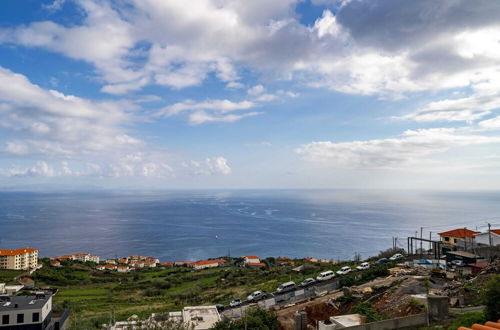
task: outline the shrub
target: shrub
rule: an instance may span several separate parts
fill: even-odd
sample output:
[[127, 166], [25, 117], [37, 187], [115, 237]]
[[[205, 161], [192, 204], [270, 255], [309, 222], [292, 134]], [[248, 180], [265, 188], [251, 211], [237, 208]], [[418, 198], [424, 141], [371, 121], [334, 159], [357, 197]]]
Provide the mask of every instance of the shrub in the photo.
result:
[[500, 275], [496, 275], [491, 281], [487, 283], [486, 288], [485, 297], [484, 297], [486, 308], [486, 319], [490, 320], [495, 322], [500, 319]]
[[369, 302], [363, 302], [358, 304], [353, 308], [352, 312], [355, 313], [360, 314], [366, 317], [366, 321], [367, 323], [372, 322], [383, 320], [387, 318], [387, 316], [378, 312]]
[[469, 327], [476, 323], [482, 324], [486, 321], [485, 314], [482, 312], [469, 312], [462, 315], [455, 319], [455, 321], [447, 328], [450, 330], [457, 330], [460, 326]]
[[245, 316], [242, 318], [234, 321], [224, 320], [218, 322], [210, 329], [217, 330], [238, 330], [242, 329], [267, 330], [279, 330], [279, 325], [276, 313], [258, 307], [256, 308], [251, 308], [247, 310]]

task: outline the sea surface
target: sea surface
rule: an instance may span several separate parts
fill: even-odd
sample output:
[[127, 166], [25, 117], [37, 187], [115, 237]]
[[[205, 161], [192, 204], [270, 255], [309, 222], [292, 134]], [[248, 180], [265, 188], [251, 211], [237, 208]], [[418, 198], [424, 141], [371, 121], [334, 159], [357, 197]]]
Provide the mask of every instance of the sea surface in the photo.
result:
[[424, 237], [429, 237], [429, 231], [436, 238], [436, 233], [457, 227], [484, 230], [487, 222], [500, 223], [500, 193], [447, 193], [427, 192], [324, 190], [267, 190], [263, 191], [207, 191], [46, 193], [0, 192], [0, 249], [11, 249], [29, 246], [39, 249], [41, 256], [50, 257], [73, 253], [90, 253], [106, 257], [125, 256], [131, 254], [155, 256], [162, 261], [196, 260], [227, 255], [236, 256], [246, 255], [304, 257], [311, 256], [320, 258], [347, 259], [358, 253], [365, 257], [375, 255], [381, 250], [391, 247], [393, 237], [398, 237], [397, 246], [407, 247], [406, 237], [423, 229]]

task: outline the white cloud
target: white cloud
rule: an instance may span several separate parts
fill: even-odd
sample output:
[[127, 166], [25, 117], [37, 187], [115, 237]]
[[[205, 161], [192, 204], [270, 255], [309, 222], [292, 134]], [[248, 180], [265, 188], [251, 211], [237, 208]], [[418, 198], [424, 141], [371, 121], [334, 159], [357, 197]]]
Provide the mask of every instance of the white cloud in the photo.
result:
[[248, 112], [240, 115], [232, 114], [221, 115], [219, 114], [210, 114], [204, 111], [197, 111], [190, 114], [189, 117], [189, 123], [193, 125], [197, 125], [208, 122], [222, 122], [229, 123], [234, 122], [240, 120], [244, 118], [255, 116], [261, 114], [260, 112]]
[[219, 156], [219, 157], [206, 158], [203, 162], [191, 160], [189, 164], [185, 164], [185, 166], [191, 168], [193, 174], [198, 175], [229, 175], [232, 171], [227, 159], [223, 157]]
[[10, 169], [7, 173], [8, 176], [17, 177], [46, 177], [48, 178], [56, 176], [54, 169], [45, 162], [43, 161], [38, 161], [33, 167], [27, 168], [14, 168]]
[[401, 137], [336, 143], [328, 141], [314, 142], [300, 146], [294, 151], [308, 161], [325, 163], [335, 167], [358, 168], [394, 168], [418, 165], [429, 161], [429, 156], [440, 154], [454, 148], [491, 143], [500, 143], [500, 137], [492, 137], [462, 133], [454, 129], [440, 129], [407, 130]]
[[158, 112], [156, 116], [164, 116], [175, 115], [185, 111], [194, 110], [213, 110], [218, 112], [223, 113], [239, 110], [245, 110], [256, 106], [256, 104], [250, 101], [235, 102], [225, 99], [223, 100], [208, 100], [201, 102], [196, 102], [192, 100], [186, 100], [166, 107]]
[[254, 96], [262, 94], [265, 90], [264, 86], [259, 84], [260, 85], [256, 85], [248, 89], [247, 92], [248, 94]]

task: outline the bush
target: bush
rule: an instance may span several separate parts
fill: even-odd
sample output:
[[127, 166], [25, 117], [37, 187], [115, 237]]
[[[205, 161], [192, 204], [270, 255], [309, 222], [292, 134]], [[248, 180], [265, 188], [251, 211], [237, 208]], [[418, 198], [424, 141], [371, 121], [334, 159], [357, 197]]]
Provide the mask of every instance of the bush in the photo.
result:
[[366, 317], [366, 321], [367, 323], [372, 322], [379, 321], [383, 320], [387, 318], [387, 316], [378, 312], [369, 302], [363, 302], [358, 304], [353, 308], [352, 313], [355, 313], [360, 314]]
[[279, 325], [276, 313], [258, 307], [248, 309], [244, 317], [240, 319], [234, 321], [224, 320], [218, 322], [210, 329], [217, 330], [238, 330], [242, 329], [265, 330], [279, 330]]
[[474, 323], [482, 324], [482, 323], [486, 322], [485, 314], [482, 312], [468, 312], [461, 316], [455, 319], [455, 321], [447, 328], [450, 330], [456, 330], [461, 326], [467, 327], [471, 327]]
[[496, 322], [500, 319], [500, 276], [498, 275], [488, 283], [487, 282], [485, 295], [486, 315], [486, 319]]

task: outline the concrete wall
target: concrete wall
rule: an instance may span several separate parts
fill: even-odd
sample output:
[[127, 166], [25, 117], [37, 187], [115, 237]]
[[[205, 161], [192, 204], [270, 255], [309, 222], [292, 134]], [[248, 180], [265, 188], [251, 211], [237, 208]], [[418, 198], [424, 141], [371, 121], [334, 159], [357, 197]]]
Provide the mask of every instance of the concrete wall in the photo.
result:
[[428, 324], [428, 318], [426, 313], [411, 316], [392, 319], [375, 322], [368, 323], [361, 325], [350, 327], [343, 328], [341, 329], [360, 330], [375, 330], [394, 329], [413, 328], [411, 327], [423, 326]]

